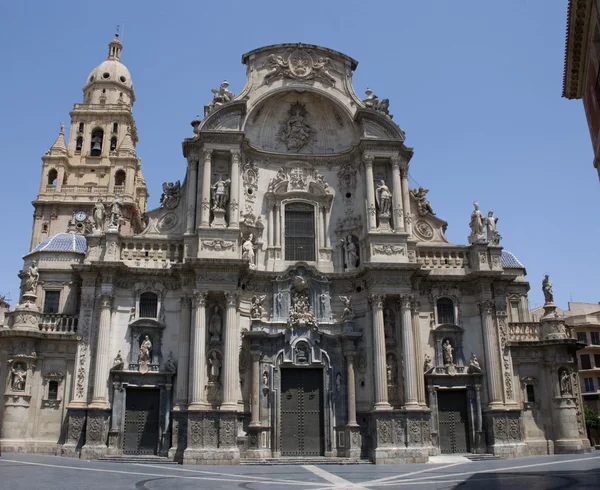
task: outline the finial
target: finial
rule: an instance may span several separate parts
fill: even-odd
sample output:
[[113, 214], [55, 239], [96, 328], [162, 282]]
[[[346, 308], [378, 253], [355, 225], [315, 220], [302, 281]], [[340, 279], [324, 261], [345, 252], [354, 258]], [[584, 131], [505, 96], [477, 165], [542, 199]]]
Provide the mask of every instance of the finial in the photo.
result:
[[369, 88], [367, 88], [365, 92], [365, 94], [367, 95], [368, 99], [372, 94], [373, 93], [371, 89]]

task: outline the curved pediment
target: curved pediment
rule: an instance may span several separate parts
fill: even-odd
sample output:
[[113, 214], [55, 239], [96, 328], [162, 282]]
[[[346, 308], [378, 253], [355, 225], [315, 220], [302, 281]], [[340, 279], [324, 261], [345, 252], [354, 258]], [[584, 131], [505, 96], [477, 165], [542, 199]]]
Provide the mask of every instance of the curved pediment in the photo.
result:
[[328, 155], [341, 153], [347, 151], [359, 143], [359, 129], [343, 108], [324, 95], [311, 90], [276, 91], [254, 106], [245, 121], [244, 128], [249, 145], [256, 149], [271, 152], [293, 154]]
[[220, 131], [240, 131], [243, 121], [243, 117], [246, 111], [246, 101], [235, 101], [222, 106], [210, 113], [202, 122], [199, 129], [201, 130]]
[[380, 139], [405, 141], [405, 134], [403, 130], [392, 121], [389, 117], [370, 109], [359, 109], [356, 116], [357, 120], [361, 123], [362, 131], [362, 137], [369, 139]]

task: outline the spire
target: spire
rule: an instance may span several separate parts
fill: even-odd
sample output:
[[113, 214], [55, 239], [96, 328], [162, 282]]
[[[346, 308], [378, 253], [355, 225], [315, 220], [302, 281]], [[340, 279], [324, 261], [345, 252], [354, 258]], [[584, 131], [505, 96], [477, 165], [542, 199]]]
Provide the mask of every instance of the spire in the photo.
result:
[[113, 60], [120, 61], [120, 54], [123, 46], [119, 38], [119, 34], [117, 33], [114, 38], [109, 44], [109, 49], [108, 60]]
[[131, 128], [127, 127], [127, 131], [125, 136], [121, 142], [117, 151], [118, 156], [135, 156], [136, 154], [135, 147], [131, 135], [130, 129]]
[[65, 142], [64, 135], [64, 125], [62, 122], [60, 132], [56, 140], [49, 150], [48, 154], [53, 155], [66, 155], [67, 149]]

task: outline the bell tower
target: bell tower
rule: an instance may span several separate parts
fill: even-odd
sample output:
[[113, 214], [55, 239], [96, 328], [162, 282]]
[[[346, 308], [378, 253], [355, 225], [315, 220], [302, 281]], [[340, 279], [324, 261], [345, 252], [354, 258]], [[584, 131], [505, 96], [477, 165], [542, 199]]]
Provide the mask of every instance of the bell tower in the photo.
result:
[[68, 137], [63, 124], [55, 142], [42, 158], [42, 171], [38, 196], [34, 203], [34, 223], [30, 248], [52, 235], [69, 231], [80, 233], [90, 231], [92, 210], [96, 202], [101, 199], [107, 206], [117, 195], [123, 203], [123, 217], [119, 232], [126, 235], [137, 233], [143, 228], [142, 216], [145, 212], [148, 194], [141, 170], [141, 160], [136, 154], [137, 130], [132, 112], [135, 99], [134, 89], [129, 70], [121, 62], [122, 44], [117, 34], [108, 46], [108, 57], [90, 73], [83, 88], [83, 103], [76, 103], [70, 113], [71, 121]]

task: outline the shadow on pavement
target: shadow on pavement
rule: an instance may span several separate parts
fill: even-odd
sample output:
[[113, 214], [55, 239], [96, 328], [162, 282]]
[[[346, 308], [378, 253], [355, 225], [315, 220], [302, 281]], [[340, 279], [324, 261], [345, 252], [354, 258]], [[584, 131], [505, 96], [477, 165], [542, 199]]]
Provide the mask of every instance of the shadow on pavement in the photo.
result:
[[572, 490], [591, 489], [600, 489], [600, 469], [583, 471], [552, 471], [542, 473], [526, 472], [514, 472], [482, 473], [474, 475], [465, 481], [446, 488], [453, 488], [463, 490], [478, 490], [482, 489], [489, 490], [561, 490], [574, 489]]

